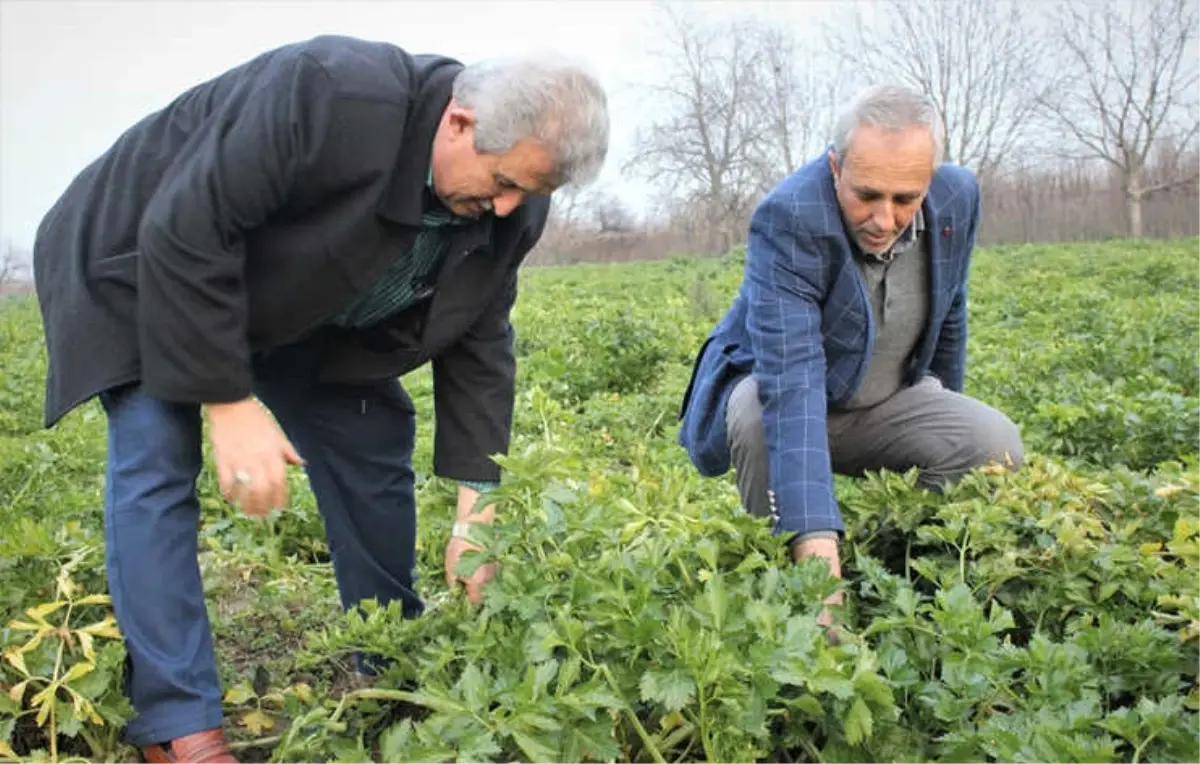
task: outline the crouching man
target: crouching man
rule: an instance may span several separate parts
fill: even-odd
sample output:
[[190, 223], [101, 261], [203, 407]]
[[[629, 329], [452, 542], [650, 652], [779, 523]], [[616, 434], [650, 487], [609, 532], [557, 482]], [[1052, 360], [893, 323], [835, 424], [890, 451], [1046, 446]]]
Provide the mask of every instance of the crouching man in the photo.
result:
[[[1018, 469], [1024, 457], [1019, 429], [1004, 414], [963, 393], [967, 332], [968, 271], [979, 222], [980, 194], [975, 178], [964, 168], [943, 162], [943, 126], [930, 101], [899, 86], [870, 89], [840, 117], [829, 153], [798, 169], [770, 192], [755, 211], [750, 225], [744, 281], [732, 306], [700, 349], [684, 401], [679, 440], [702, 475], [718, 477], [733, 467], [744, 509], [770, 520], [791, 543], [794, 558], [822, 555], [840, 578], [839, 544], [845, 528], [833, 491], [833, 474], [860, 475], [869, 470], [918, 468], [922, 485], [935, 489], [977, 467], [995, 463]], [[827, 608], [820, 617], [827, 626], [831, 616]], [[826, 604], [841, 603], [839, 591]]]

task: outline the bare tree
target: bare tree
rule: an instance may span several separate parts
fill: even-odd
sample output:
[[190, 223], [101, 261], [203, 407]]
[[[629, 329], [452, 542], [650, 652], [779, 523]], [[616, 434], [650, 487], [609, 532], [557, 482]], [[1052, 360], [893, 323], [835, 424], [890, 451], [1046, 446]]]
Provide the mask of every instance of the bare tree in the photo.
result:
[[556, 224], [570, 225], [576, 223], [584, 212], [586, 205], [585, 200], [589, 190], [585, 187], [571, 184], [555, 191], [553, 196], [548, 224]]
[[1146, 173], [1156, 150], [1171, 161], [1193, 155], [1199, 124], [1196, 108], [1197, 69], [1195, 48], [1197, 17], [1195, 0], [1158, 0], [1149, 3], [1065, 2], [1055, 25], [1057, 42], [1063, 54], [1064, 85], [1039, 101], [1046, 115], [1078, 143], [1076, 155], [1104, 161], [1118, 172], [1127, 201], [1128, 233], [1134, 237], [1144, 236], [1144, 202], [1153, 194], [1197, 181], [1193, 162], [1176, 162], [1174, 171], [1153, 179]]
[[0, 290], [8, 284], [15, 266], [15, 262], [12, 251], [9, 247], [3, 254], [0, 254]]
[[991, 0], [889, 0], [878, 4], [880, 13], [871, 15], [873, 23], [865, 23], [863, 9], [857, 7], [853, 21], [827, 30], [846, 66], [859, 71], [862, 85], [897, 81], [919, 90], [935, 102], [945, 124], [946, 160], [969, 167], [982, 177], [992, 174], [1022, 144], [1030, 131], [1030, 118], [1035, 112], [1040, 94], [1047, 87], [1044, 44], [1033, 31], [1032, 6], [1017, 7], [1016, 3]]
[[595, 228], [599, 234], [622, 233], [632, 232], [638, 226], [632, 213], [616, 194], [606, 190], [598, 190], [591, 195], [589, 207]]
[[585, 205], [581, 200], [587, 191], [582, 187], [573, 184], [562, 187], [553, 194], [550, 210], [542, 236], [537, 245], [528, 258], [530, 262], [553, 261], [557, 253], [574, 249], [585, 235], [582, 219]]
[[10, 242], [6, 242], [3, 252], [0, 252], [0, 294], [4, 293], [17, 284], [27, 281], [29, 268], [28, 256]]
[[777, 24], [764, 23], [757, 31], [762, 56], [759, 62], [761, 69], [758, 80], [758, 111], [766, 129], [760, 155], [762, 180], [766, 186], [772, 185], [820, 152], [831, 138], [837, 100], [841, 95], [839, 83], [843, 81], [837, 67], [829, 62], [829, 57], [808, 55], [793, 33]]
[[759, 191], [759, 155], [767, 128], [755, 108], [756, 95], [761, 91], [757, 78], [762, 52], [747, 22], [739, 20], [715, 26], [674, 6], [660, 5], [663, 26], [660, 36], [664, 46], [651, 54], [660, 64], [661, 77], [646, 87], [658, 109], [638, 131], [636, 152], [625, 162], [625, 169], [645, 176], [671, 196], [689, 198], [696, 216], [709, 226], [709, 250], [723, 251], [733, 243], [736, 230]]

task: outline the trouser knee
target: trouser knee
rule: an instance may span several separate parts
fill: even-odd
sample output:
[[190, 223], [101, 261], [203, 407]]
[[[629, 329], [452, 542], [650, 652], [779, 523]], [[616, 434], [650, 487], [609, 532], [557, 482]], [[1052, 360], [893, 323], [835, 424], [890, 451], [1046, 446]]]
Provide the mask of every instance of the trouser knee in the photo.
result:
[[1019, 470], [1023, 465], [1025, 456], [1023, 442], [1019, 429], [1013, 421], [1001, 412], [993, 411], [993, 415], [974, 424], [969, 432], [964, 435], [960, 447], [953, 450], [955, 457], [942, 464], [933, 465], [927, 470], [929, 479], [936, 483], [942, 483], [948, 480], [954, 481], [979, 468], [999, 466], [1011, 472]]
[[976, 456], [977, 466], [1000, 465], [1012, 471], [1020, 469], [1024, 462], [1024, 447], [1019, 428], [1010, 418], [998, 411], [995, 421], [980, 434], [976, 447]]

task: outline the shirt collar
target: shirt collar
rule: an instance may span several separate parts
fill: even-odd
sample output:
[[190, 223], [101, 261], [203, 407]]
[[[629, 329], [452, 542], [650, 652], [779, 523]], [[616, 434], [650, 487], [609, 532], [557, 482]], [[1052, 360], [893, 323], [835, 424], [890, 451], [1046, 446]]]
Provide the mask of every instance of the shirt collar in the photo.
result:
[[438, 222], [456, 225], [470, 225], [479, 219], [457, 215], [441, 201], [437, 194], [433, 182], [432, 161], [430, 165], [427, 175], [424, 198], [424, 206], [422, 216], [424, 223]]

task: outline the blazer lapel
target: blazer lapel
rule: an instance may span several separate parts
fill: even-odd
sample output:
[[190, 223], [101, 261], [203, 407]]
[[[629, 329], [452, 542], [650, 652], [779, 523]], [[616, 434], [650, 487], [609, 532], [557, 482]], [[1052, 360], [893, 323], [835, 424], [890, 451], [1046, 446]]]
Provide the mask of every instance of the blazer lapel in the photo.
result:
[[951, 221], [949, 217], [942, 214], [934, 199], [932, 187], [925, 200], [923, 213], [928, 222], [926, 230], [929, 258], [929, 273], [930, 319], [934, 319], [934, 314], [938, 311], [944, 277], [945, 262], [950, 255], [947, 249], [949, 243], [942, 232], [951, 228]]
[[929, 307], [927, 323], [923, 336], [923, 357], [931, 357], [935, 349], [937, 333], [935, 323], [943, 317], [947, 308], [945, 287], [954, 255], [953, 236], [954, 221], [952, 216], [937, 203], [938, 189], [938, 180], [936, 176], [923, 204], [923, 210], [927, 223], [925, 236], [928, 248], [929, 264]]

